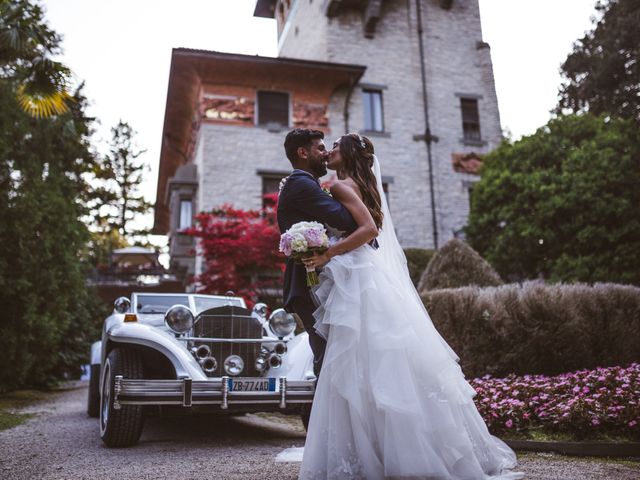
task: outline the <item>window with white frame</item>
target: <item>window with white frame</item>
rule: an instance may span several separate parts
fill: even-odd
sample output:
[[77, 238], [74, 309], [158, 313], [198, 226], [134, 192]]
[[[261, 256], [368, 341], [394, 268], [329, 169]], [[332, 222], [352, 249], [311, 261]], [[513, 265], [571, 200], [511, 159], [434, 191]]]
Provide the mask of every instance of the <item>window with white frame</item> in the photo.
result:
[[374, 89], [363, 89], [363, 94], [364, 130], [372, 132], [384, 132], [382, 90]]
[[179, 230], [183, 230], [191, 227], [193, 218], [192, 203], [191, 199], [180, 199], [179, 222]]

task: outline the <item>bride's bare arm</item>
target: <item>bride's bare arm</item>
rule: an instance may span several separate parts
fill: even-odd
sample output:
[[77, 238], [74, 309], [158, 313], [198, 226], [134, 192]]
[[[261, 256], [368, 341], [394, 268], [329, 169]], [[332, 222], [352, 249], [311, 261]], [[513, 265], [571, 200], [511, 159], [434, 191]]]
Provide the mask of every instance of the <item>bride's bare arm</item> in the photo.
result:
[[338, 201], [349, 211], [357, 225], [356, 230], [348, 236], [330, 247], [325, 253], [312, 257], [304, 263], [313, 266], [319, 266], [325, 264], [333, 257], [355, 249], [377, 237], [378, 231], [374, 221], [367, 208], [353, 188], [342, 182], [336, 182], [331, 188], [331, 195]]

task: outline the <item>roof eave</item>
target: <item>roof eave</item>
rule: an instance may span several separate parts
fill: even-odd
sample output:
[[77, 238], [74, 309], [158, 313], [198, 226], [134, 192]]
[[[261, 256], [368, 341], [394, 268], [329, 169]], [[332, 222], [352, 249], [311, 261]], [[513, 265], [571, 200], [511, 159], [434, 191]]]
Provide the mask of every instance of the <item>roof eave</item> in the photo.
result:
[[278, 0], [257, 0], [253, 15], [253, 16], [257, 17], [270, 18], [275, 18], [275, 7]]
[[[342, 64], [278, 57], [264, 57], [180, 48], [173, 49], [165, 107], [165, 113], [161, 143], [160, 162], [154, 210], [154, 225], [151, 233], [165, 235], [170, 231], [169, 210], [165, 200], [170, 179], [180, 165], [187, 163], [186, 153], [182, 148], [186, 143], [197, 101], [195, 90], [199, 87], [198, 83], [207, 81], [204, 65], [207, 61], [227, 63], [231, 66], [247, 63], [260, 69], [265, 68], [273, 72], [273, 69], [285, 68], [325, 75], [336, 83], [333, 89], [345, 83], [356, 84], [365, 72], [366, 66], [350, 64]], [[214, 70], [218, 73], [222, 70], [218, 68]], [[180, 126], [176, 132], [176, 123]], [[176, 102], [176, 95], [180, 97]]]

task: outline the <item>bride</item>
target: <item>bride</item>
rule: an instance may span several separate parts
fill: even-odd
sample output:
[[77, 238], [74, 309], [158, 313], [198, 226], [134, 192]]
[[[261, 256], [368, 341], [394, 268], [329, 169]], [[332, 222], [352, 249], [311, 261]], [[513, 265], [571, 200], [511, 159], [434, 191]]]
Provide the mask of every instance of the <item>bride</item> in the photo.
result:
[[[325, 253], [305, 260], [309, 267], [324, 267], [314, 294], [320, 306], [314, 313], [316, 330], [328, 341], [313, 403], [300, 473], [300, 479], [522, 479], [522, 474], [507, 471], [516, 465], [516, 455], [506, 444], [489, 433], [473, 402], [474, 390], [465, 380], [456, 355], [435, 329], [409, 277], [405, 257], [396, 237], [382, 187], [379, 164], [370, 141], [357, 134], [347, 134], [336, 140], [326, 167], [336, 171], [339, 179], [331, 188], [331, 195], [349, 210], [359, 227], [356, 231], [331, 246]], [[378, 240], [378, 249], [370, 245], [374, 238]], [[297, 454], [285, 451], [284, 457]]]

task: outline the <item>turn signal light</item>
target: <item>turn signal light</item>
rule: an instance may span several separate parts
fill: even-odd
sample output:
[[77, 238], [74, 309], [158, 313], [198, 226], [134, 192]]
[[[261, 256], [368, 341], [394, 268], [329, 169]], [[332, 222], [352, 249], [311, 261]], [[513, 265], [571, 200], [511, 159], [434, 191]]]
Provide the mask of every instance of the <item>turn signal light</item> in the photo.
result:
[[137, 322], [137, 315], [133, 313], [126, 313], [124, 317], [124, 322]]

